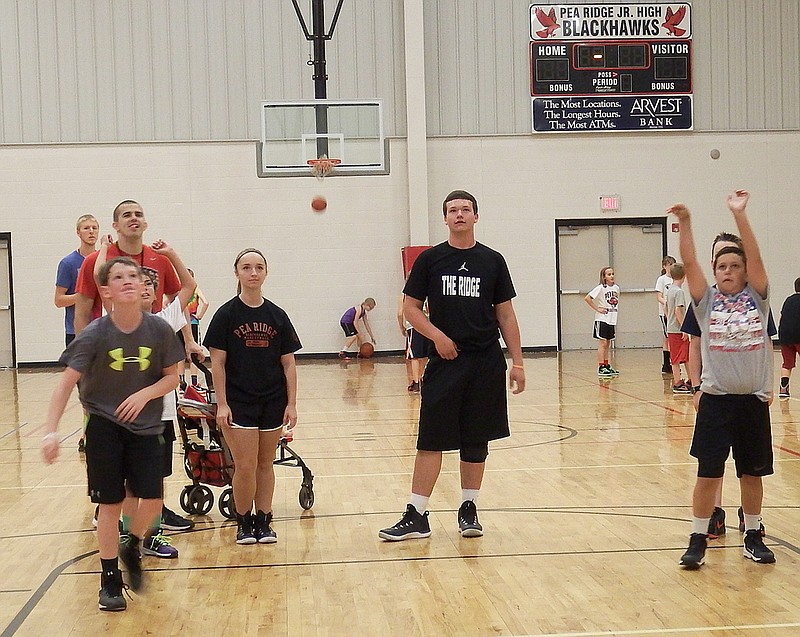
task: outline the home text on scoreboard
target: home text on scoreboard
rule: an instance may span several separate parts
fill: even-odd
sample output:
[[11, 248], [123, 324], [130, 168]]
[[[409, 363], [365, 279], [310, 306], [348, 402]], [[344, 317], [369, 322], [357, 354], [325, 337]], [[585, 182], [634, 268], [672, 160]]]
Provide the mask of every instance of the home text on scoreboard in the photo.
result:
[[530, 42], [531, 96], [564, 95], [584, 96], [606, 94], [688, 94], [692, 92], [691, 79], [691, 41], [686, 40], [610, 41], [539, 41]]

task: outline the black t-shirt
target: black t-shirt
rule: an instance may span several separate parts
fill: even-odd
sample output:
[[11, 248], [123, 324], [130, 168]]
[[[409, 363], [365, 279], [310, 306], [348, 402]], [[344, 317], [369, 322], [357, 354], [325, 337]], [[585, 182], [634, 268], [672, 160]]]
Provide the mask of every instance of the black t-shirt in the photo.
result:
[[228, 400], [241, 403], [258, 403], [275, 399], [286, 399], [286, 380], [280, 360], [281, 356], [297, 351], [302, 347], [295, 330], [286, 312], [267, 299], [257, 308], [248, 307], [237, 295], [218, 309], [207, 328], [204, 343], [206, 347], [226, 351], [226, 393]]
[[427, 298], [431, 322], [455, 342], [460, 351], [472, 351], [484, 349], [496, 343], [499, 336], [498, 325], [494, 306], [510, 300], [516, 295], [508, 268], [504, 258], [499, 252], [479, 243], [468, 249], [455, 248], [444, 242], [421, 253], [415, 262], [404, 288], [404, 294], [423, 302]]
[[800, 293], [796, 293], [786, 298], [782, 307], [778, 333], [779, 341], [782, 345], [800, 344]]

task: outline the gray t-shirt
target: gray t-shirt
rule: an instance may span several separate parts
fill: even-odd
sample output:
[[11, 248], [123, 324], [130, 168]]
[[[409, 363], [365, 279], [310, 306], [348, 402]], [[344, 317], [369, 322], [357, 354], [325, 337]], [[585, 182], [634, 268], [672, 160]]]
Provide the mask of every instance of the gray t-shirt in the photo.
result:
[[675, 309], [682, 306], [684, 318], [686, 311], [686, 304], [684, 291], [680, 285], [671, 284], [666, 290], [664, 294], [665, 298], [667, 331], [669, 333], [681, 333], [681, 324], [677, 319]]
[[754, 394], [767, 403], [772, 393], [773, 360], [771, 340], [767, 333], [768, 300], [762, 297], [748, 284], [739, 294], [727, 295], [712, 287], [707, 288], [705, 295], [696, 306], [695, 312], [702, 331], [701, 341], [702, 363], [701, 391], [718, 395], [729, 394]]
[[114, 325], [109, 315], [91, 322], [62, 354], [59, 362], [81, 373], [79, 385], [81, 402], [88, 413], [95, 414], [121, 425], [135, 434], [148, 435], [161, 433], [163, 429], [161, 418], [163, 403], [161, 398], [149, 401], [133, 422], [123, 423], [118, 420], [114, 413], [120, 404], [132, 394], [159, 381], [162, 377], [164, 368], [169, 367], [184, 359], [184, 352], [172, 328], [162, 319], [150, 314], [142, 314], [142, 321], [136, 330], [128, 334], [121, 331]]

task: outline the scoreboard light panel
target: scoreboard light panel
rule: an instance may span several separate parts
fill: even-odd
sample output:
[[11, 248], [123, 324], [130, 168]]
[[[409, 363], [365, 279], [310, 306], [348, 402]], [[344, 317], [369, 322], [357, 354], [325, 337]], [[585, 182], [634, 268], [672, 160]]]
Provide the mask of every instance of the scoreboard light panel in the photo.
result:
[[531, 96], [562, 95], [587, 96], [609, 94], [691, 94], [691, 40], [664, 40], [628, 41], [532, 41], [530, 46], [531, 64]]

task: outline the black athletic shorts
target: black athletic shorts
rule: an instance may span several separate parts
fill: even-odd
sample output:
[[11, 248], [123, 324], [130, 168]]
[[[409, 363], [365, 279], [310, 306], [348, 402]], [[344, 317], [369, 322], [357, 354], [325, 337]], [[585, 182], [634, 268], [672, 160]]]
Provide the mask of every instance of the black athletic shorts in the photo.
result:
[[700, 399], [690, 454], [698, 460], [698, 477], [718, 478], [723, 476], [725, 463], [732, 448], [737, 475], [765, 476], [773, 473], [773, 456], [769, 410], [768, 404], [754, 395], [715, 395], [703, 393]]
[[253, 403], [236, 403], [229, 400], [228, 404], [231, 411], [233, 426], [246, 429], [256, 429], [260, 431], [273, 431], [282, 427], [285, 410], [287, 406], [286, 400], [276, 400]]
[[412, 359], [427, 358], [431, 347], [433, 346], [430, 340], [413, 328], [406, 329], [406, 359]]
[[460, 352], [456, 358], [450, 361], [440, 358], [437, 353], [432, 352], [425, 370], [425, 381], [422, 385], [421, 404], [417, 450], [442, 451], [478, 447], [489, 441], [509, 436], [506, 384], [506, 362], [499, 343], [486, 350], [471, 352]]
[[593, 338], [598, 339], [613, 340], [615, 337], [615, 326], [601, 321], [594, 321]]
[[164, 456], [163, 457], [163, 470], [162, 474], [164, 478], [172, 475], [173, 454], [174, 448], [174, 443], [176, 440], [175, 426], [173, 420], [162, 421], [165, 427], [163, 437], [164, 442], [163, 447]]
[[342, 329], [346, 337], [350, 337], [356, 335], [358, 332], [356, 328], [354, 323], [350, 323], [340, 322], [340, 326]]
[[133, 496], [146, 499], [163, 498], [163, 482], [162, 469], [164, 453], [164, 440], [162, 434], [138, 435], [113, 422], [95, 414], [90, 414], [86, 428], [85, 439], [85, 448], [89, 496], [94, 504], [114, 504], [122, 501], [126, 495], [126, 485]]

